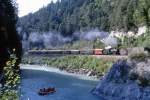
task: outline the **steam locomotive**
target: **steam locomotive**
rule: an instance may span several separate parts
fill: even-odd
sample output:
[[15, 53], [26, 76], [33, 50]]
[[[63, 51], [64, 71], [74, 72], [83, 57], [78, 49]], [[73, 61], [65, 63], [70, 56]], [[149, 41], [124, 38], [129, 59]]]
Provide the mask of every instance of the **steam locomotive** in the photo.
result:
[[111, 48], [107, 48], [103, 49], [87, 49], [73, 50], [30, 50], [29, 49], [28, 54], [33, 55], [50, 55], [55, 54], [70, 55], [68, 54], [76, 55], [80, 55], [78, 54], [83, 55], [127, 55], [128, 54], [128, 50], [126, 49]]

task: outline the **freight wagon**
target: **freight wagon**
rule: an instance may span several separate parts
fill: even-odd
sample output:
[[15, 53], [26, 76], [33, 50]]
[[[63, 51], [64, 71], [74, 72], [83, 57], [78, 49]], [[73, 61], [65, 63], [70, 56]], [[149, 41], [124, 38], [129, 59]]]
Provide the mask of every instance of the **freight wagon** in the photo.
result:
[[58, 55], [56, 54], [67, 55], [71, 54], [74, 55], [80, 55], [78, 54], [83, 55], [127, 55], [128, 54], [128, 50], [126, 49], [121, 49], [111, 48], [107, 49], [108, 48], [104, 49], [88, 49], [74, 50], [30, 50], [29, 49], [28, 54], [33, 55], [52, 55], [53, 54]]

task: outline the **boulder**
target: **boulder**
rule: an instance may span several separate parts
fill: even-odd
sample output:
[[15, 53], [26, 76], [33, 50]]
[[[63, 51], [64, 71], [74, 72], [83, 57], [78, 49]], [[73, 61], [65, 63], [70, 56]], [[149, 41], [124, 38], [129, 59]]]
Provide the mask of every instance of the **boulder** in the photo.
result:
[[92, 93], [101, 97], [105, 99], [103, 100], [150, 100], [150, 60], [148, 59], [143, 60], [145, 61], [136, 61], [132, 59], [132, 60], [130, 59], [126, 60], [119, 60], [115, 63], [113, 65], [109, 72], [105, 75], [103, 79], [102, 78], [96, 88], [92, 90]]

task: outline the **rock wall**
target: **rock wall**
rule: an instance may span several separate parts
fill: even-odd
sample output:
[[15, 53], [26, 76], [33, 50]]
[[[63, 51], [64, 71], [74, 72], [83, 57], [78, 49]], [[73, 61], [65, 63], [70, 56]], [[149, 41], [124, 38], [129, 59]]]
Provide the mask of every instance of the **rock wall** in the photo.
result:
[[108, 74], [103, 78], [95, 89], [93, 89], [92, 93], [101, 97], [105, 100], [150, 100], [150, 59], [148, 58], [145, 59], [140, 61], [132, 60], [134, 59], [123, 60], [119, 60], [115, 63], [113, 65]]
[[125, 36], [130, 37], [138, 37], [145, 33], [146, 33], [147, 29], [148, 29], [147, 26], [142, 26], [138, 28], [137, 31], [138, 32], [130, 31], [126, 32], [122, 30], [111, 31], [110, 34], [110, 36], [115, 36], [113, 37], [121, 38]]

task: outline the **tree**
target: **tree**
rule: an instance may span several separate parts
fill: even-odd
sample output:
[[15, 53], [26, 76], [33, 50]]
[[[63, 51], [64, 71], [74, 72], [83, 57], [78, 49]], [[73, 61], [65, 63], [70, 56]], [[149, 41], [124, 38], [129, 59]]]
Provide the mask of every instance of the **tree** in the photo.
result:
[[16, 30], [17, 16], [16, 6], [14, 1], [12, 0], [0, 0], [0, 76], [2, 73], [4, 65], [5, 67], [6, 60], [7, 62], [10, 58], [10, 56], [12, 53], [16, 54], [16, 56], [18, 59], [15, 66], [14, 65], [14, 69], [19, 69], [18, 64], [20, 63], [21, 59], [21, 53], [22, 49], [19, 36]]
[[150, 0], [62, 0], [55, 3], [50, 3], [48, 6], [41, 9], [37, 12], [33, 13], [32, 15], [28, 15], [21, 18], [20, 19], [18, 25], [23, 28], [26, 32], [30, 33], [35, 31], [40, 33], [42, 31], [52, 31], [60, 33], [64, 36], [69, 36], [78, 31], [87, 31], [95, 28], [104, 31], [108, 31], [115, 30], [113, 31], [119, 30], [127, 32], [129, 31], [133, 31], [136, 33], [138, 29], [138, 27], [145, 26], [150, 26]]

